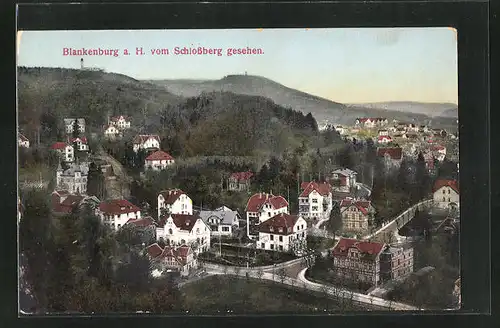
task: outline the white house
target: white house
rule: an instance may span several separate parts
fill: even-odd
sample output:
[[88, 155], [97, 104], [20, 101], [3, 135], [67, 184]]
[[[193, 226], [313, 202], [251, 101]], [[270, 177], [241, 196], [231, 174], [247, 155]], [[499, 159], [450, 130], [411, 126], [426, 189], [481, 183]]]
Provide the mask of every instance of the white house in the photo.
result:
[[18, 134], [18, 146], [20, 147], [29, 148], [30, 146], [29, 138], [28, 140], [23, 134], [19, 133]]
[[256, 244], [256, 248], [284, 252], [292, 251], [298, 255], [302, 253], [306, 249], [307, 227], [307, 223], [301, 216], [291, 215], [284, 213], [280, 213], [263, 222], [257, 227], [258, 233], [258, 240]]
[[159, 150], [160, 148], [160, 139], [159, 135], [138, 135], [134, 138], [133, 143], [133, 148], [134, 152], [136, 152], [140, 149], [144, 149], [148, 151], [151, 150]]
[[187, 214], [170, 214], [162, 217], [156, 229], [157, 240], [163, 240], [166, 244], [171, 246], [176, 245], [188, 245], [192, 247], [197, 254], [210, 250], [210, 236], [211, 232], [209, 227], [199, 216]]
[[334, 129], [341, 135], [343, 135], [347, 134], [348, 131], [349, 130], [341, 125], [336, 125]]
[[201, 219], [209, 226], [211, 230], [212, 236], [232, 236], [235, 231], [235, 229], [239, 228], [239, 215], [237, 211], [228, 210], [203, 211], [202, 209], [198, 214]]
[[156, 243], [154, 243], [146, 248], [147, 253], [152, 263], [152, 269], [162, 272], [166, 270], [174, 270], [180, 273], [181, 276], [188, 276], [192, 271], [194, 269], [198, 268], [197, 258], [195, 258], [193, 249], [189, 245], [175, 246], [167, 246], [163, 248]]
[[111, 139], [117, 138], [121, 136], [121, 132], [119, 129], [112, 125], [111, 125], [107, 127], [106, 128], [104, 132], [106, 138]]
[[380, 130], [378, 132], [378, 136], [389, 136], [389, 131], [385, 129]]
[[72, 163], [67, 170], [63, 170], [60, 163], [56, 171], [56, 188], [59, 189], [67, 190], [71, 193], [85, 194], [87, 190], [87, 179], [89, 168], [88, 163], [84, 162], [79, 164]]
[[440, 179], [435, 182], [433, 190], [433, 195], [434, 205], [440, 208], [446, 209], [447, 208], [458, 208], [460, 203], [459, 188], [458, 184], [456, 180], [450, 180]]
[[329, 215], [332, 208], [333, 199], [330, 183], [304, 182], [301, 185], [302, 192], [299, 196], [299, 215], [305, 218], [311, 218], [318, 219]]
[[136, 220], [141, 218], [141, 212], [139, 208], [128, 201], [122, 199], [118, 199], [100, 203], [97, 213], [105, 225], [109, 226], [116, 230], [120, 229], [120, 228], [126, 224], [132, 219]]
[[386, 144], [392, 142], [393, 140], [390, 136], [386, 135], [379, 135], [377, 139], [377, 142], [381, 144]]
[[82, 151], [89, 151], [89, 149], [88, 142], [86, 137], [81, 137], [83, 138], [68, 138], [68, 143], [72, 145], [76, 142], [77, 150]]
[[265, 193], [258, 193], [251, 196], [249, 199], [245, 210], [247, 215], [247, 235], [251, 238], [257, 238], [258, 236], [256, 229], [257, 226], [261, 223], [280, 213], [289, 213], [288, 204], [287, 200], [283, 197]]
[[438, 145], [436, 145], [431, 148], [433, 154], [436, 159], [441, 162], [445, 159], [447, 151], [446, 152], [446, 147]]
[[51, 147], [51, 149], [56, 151], [60, 153], [62, 155], [63, 161], [68, 162], [73, 162], [74, 160], [74, 150], [72, 145], [64, 142], [55, 142]]
[[73, 131], [75, 120], [77, 120], [78, 128], [78, 129], [80, 133], [84, 133], [85, 131], [85, 119], [83, 118], [77, 118], [79, 119], [71, 118], [66, 118], [68, 119], [64, 119], [64, 123], [67, 135], [73, 133]]
[[167, 213], [176, 214], [186, 214], [193, 215], [193, 208], [192, 201], [188, 195], [181, 190], [177, 189], [170, 189], [172, 190], [161, 191], [158, 196], [158, 206], [157, 204], [158, 212], [158, 218], [162, 217], [162, 210], [165, 209]]
[[333, 171], [331, 176], [330, 183], [332, 186], [332, 190], [336, 192], [340, 192], [347, 193], [351, 191], [356, 185], [356, 181], [357, 173], [354, 171], [347, 168], [342, 168]]
[[131, 123], [129, 118], [125, 116], [121, 115], [119, 116], [111, 117], [109, 124], [116, 127], [121, 130], [130, 128], [131, 127]]
[[174, 158], [169, 154], [160, 150], [161, 151], [158, 151], [154, 152], [145, 158], [145, 162], [144, 165], [145, 169], [149, 169], [153, 170], [158, 171], [165, 169], [165, 168], [174, 164]]

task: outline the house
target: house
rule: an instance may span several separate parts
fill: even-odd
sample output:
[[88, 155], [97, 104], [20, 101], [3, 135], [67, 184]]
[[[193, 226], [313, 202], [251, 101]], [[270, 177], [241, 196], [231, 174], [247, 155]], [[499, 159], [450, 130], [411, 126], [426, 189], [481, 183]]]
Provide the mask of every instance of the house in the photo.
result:
[[76, 145], [76, 150], [81, 151], [89, 151], [89, 149], [88, 142], [86, 137], [81, 137], [83, 138], [68, 138], [68, 144], [73, 145], [77, 144]]
[[360, 282], [375, 286], [379, 285], [381, 281], [380, 274], [380, 255], [385, 248], [385, 244], [376, 242], [355, 240], [357, 239], [340, 238], [333, 249], [332, 254], [334, 262], [334, 273], [340, 278], [356, 282]]
[[73, 132], [75, 121], [76, 120], [78, 125], [78, 129], [80, 133], [85, 133], [85, 119], [83, 118], [77, 118], [79, 119], [71, 118], [66, 118], [68, 119], [64, 119], [64, 123], [66, 132], [68, 134], [72, 134]]
[[387, 129], [383, 129], [378, 131], [378, 136], [389, 136], [389, 131]]
[[169, 154], [160, 150], [154, 152], [145, 158], [144, 168], [146, 169], [150, 169], [155, 171], [159, 171], [164, 169], [174, 164], [174, 158]]
[[239, 228], [239, 223], [240, 219], [239, 215], [237, 211], [227, 210], [222, 210], [218, 210], [210, 211], [205, 211], [203, 210], [198, 213], [199, 217], [210, 227], [212, 237], [213, 236], [224, 236], [228, 237], [232, 236], [235, 230]]
[[87, 190], [87, 178], [89, 170], [89, 164], [86, 162], [77, 164], [73, 163], [65, 170], [59, 165], [56, 171], [56, 189], [68, 190], [70, 193], [85, 194]]
[[140, 208], [134, 205], [128, 201], [123, 199], [117, 199], [109, 201], [105, 202], [101, 202], [98, 208], [97, 213], [105, 225], [109, 226], [115, 230], [119, 229], [126, 224], [132, 219], [135, 220], [141, 218], [141, 213]]
[[254, 174], [253, 172], [248, 171], [246, 172], [238, 172], [231, 174], [231, 175], [228, 180], [228, 189], [231, 191], [247, 191], [250, 189], [251, 179], [253, 178]]
[[392, 142], [393, 142], [393, 140], [390, 136], [386, 135], [379, 135], [377, 139], [377, 142], [381, 144], [386, 144]]
[[413, 272], [414, 265], [413, 248], [406, 244], [402, 246], [394, 246], [386, 245], [384, 249], [380, 255], [380, 280], [384, 282], [395, 279], [401, 278]]
[[349, 130], [341, 125], [338, 125], [334, 127], [335, 131], [337, 131], [340, 135], [344, 135], [347, 134], [348, 131]]
[[459, 186], [456, 180], [438, 179], [435, 183], [433, 189], [433, 195], [434, 205], [440, 208], [446, 209], [451, 208], [459, 208], [460, 199], [459, 192]]
[[388, 168], [399, 167], [401, 163], [403, 156], [403, 152], [401, 147], [380, 147], [378, 148], [377, 149], [377, 156], [382, 157], [384, 158], [385, 162], [385, 164]]
[[406, 138], [412, 140], [418, 140], [420, 137], [418, 133], [416, 132], [410, 131], [406, 133]]
[[305, 218], [320, 219], [328, 216], [332, 208], [333, 199], [330, 183], [319, 183], [314, 181], [312, 182], [303, 182], [301, 185], [302, 192], [299, 196], [299, 215]]
[[357, 118], [355, 122], [356, 127], [357, 126], [361, 126], [368, 129], [377, 127], [378, 126], [383, 126], [387, 124], [388, 124], [388, 120], [385, 118]]
[[30, 146], [29, 138], [28, 140], [23, 134], [19, 133], [18, 134], [18, 146], [20, 147], [29, 148]]
[[112, 125], [110, 125], [106, 127], [104, 133], [105, 137], [109, 139], [113, 139], [121, 137], [122, 135], [121, 131], [119, 129]]
[[80, 209], [86, 207], [90, 209], [92, 213], [95, 213], [95, 210], [99, 207], [100, 201], [97, 197], [93, 196], [89, 196], [78, 194], [71, 194], [66, 190], [55, 190], [51, 195], [51, 203], [52, 211], [56, 214], [67, 214], [72, 213], [73, 210]]
[[197, 254], [210, 250], [210, 237], [211, 233], [210, 228], [199, 216], [188, 214], [169, 214], [161, 217], [156, 228], [156, 236], [157, 240], [163, 240], [168, 246], [181, 245], [190, 245], [194, 250], [196, 254]]
[[133, 140], [133, 148], [134, 152], [138, 152], [140, 150], [138, 149], [143, 149], [147, 151], [152, 151], [161, 149], [160, 148], [160, 143], [161, 141], [159, 135], [137, 135]]
[[426, 166], [427, 169], [430, 174], [435, 174], [436, 172], [435, 160], [436, 160], [434, 156], [431, 152], [423, 152], [423, 155]]
[[419, 127], [412, 123], [410, 123], [406, 125], [406, 131], [409, 132], [413, 132], [417, 133], [419, 131]]
[[191, 273], [193, 269], [197, 269], [198, 267], [197, 259], [195, 258], [193, 249], [189, 245], [173, 246], [166, 246], [162, 249], [156, 242], [146, 248], [147, 253], [152, 263], [152, 269], [161, 271], [162, 272], [166, 270], [174, 270], [180, 273], [181, 276], [187, 276]]
[[247, 216], [247, 237], [254, 239], [258, 237], [258, 233], [255, 228], [261, 223], [280, 213], [289, 213], [288, 204], [287, 200], [283, 197], [265, 193], [256, 193], [249, 198], [245, 209]]
[[179, 189], [170, 189], [172, 190], [161, 191], [158, 196], [158, 217], [163, 217], [162, 213], [179, 214], [186, 214], [193, 215], [193, 206], [191, 198], [185, 193]]
[[330, 181], [329, 181], [332, 187], [332, 191], [337, 192], [342, 192], [347, 193], [351, 192], [356, 185], [356, 181], [357, 173], [354, 171], [347, 168], [341, 168], [333, 171], [331, 175]]
[[434, 156], [437, 160], [441, 162], [444, 161], [447, 152], [446, 147], [439, 145], [435, 145], [431, 147], [431, 151], [433, 152]]
[[156, 238], [156, 226], [152, 218], [148, 216], [145, 217], [129, 219], [124, 225], [127, 226], [134, 227], [139, 233], [139, 237], [141, 242], [147, 244]]
[[127, 129], [131, 127], [131, 123], [130, 118], [122, 115], [119, 116], [111, 117], [109, 122], [109, 126], [110, 125], [114, 126], [120, 130], [122, 130]]
[[366, 232], [373, 224], [373, 217], [375, 210], [370, 201], [364, 200], [358, 200], [350, 198], [346, 198], [340, 202], [340, 208], [343, 226], [343, 231]]
[[286, 213], [280, 213], [265, 221], [259, 224], [257, 228], [258, 234], [258, 240], [255, 247], [258, 249], [272, 250], [282, 252], [287, 252], [291, 251], [298, 255], [303, 253], [306, 248], [307, 230], [307, 222], [299, 215], [290, 215]]
[[64, 142], [55, 142], [51, 147], [51, 149], [56, 151], [60, 153], [62, 156], [63, 161], [68, 162], [73, 162], [74, 160], [74, 149], [72, 145]]

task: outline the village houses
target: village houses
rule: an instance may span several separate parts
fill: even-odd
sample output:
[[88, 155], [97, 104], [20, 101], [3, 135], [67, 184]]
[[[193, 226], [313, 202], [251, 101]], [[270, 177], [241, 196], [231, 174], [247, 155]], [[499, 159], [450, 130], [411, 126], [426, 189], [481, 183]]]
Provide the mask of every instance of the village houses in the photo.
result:
[[435, 182], [433, 189], [433, 197], [434, 205], [440, 208], [444, 209], [455, 208], [459, 208], [460, 201], [459, 190], [459, 186], [457, 180], [439, 179]]
[[68, 144], [72, 145], [76, 144], [77, 147], [76, 150], [81, 151], [89, 151], [89, 148], [87, 138], [85, 137], [79, 138], [79, 137], [77, 138], [68, 138]]
[[186, 214], [193, 215], [193, 206], [191, 198], [185, 193], [179, 189], [170, 189], [172, 190], [161, 191], [158, 196], [158, 202], [157, 206], [158, 210], [158, 218], [162, 217], [163, 212], [173, 214]]
[[133, 140], [133, 148], [134, 152], [138, 152], [140, 150], [138, 149], [143, 149], [147, 151], [152, 151], [161, 149], [160, 148], [160, 139], [159, 135], [137, 135]]
[[377, 149], [377, 156], [384, 158], [384, 163], [388, 169], [399, 168], [400, 165], [403, 157], [403, 152], [401, 147], [380, 147], [378, 148]]
[[258, 237], [258, 232], [254, 229], [261, 223], [280, 213], [289, 213], [288, 202], [284, 197], [265, 193], [256, 193], [249, 198], [245, 211], [247, 215], [247, 237], [254, 239]]
[[182, 276], [188, 276], [193, 270], [198, 268], [197, 260], [194, 255], [193, 249], [189, 245], [175, 246], [166, 246], [163, 248], [156, 243], [154, 243], [146, 248], [147, 253], [152, 263], [152, 271], [156, 271], [163, 272], [167, 270], [172, 270], [177, 272]]
[[120, 138], [122, 135], [121, 131], [119, 129], [112, 125], [110, 125], [106, 127], [104, 133], [105, 137], [112, 140], [118, 138]]
[[393, 142], [393, 138], [387, 135], [379, 135], [377, 138], [377, 143], [383, 144], [387, 144]]
[[100, 218], [105, 225], [117, 230], [119, 229], [132, 220], [137, 220], [141, 219], [141, 212], [139, 208], [128, 201], [123, 199], [117, 199], [100, 203], [97, 213]]
[[52, 212], [56, 214], [67, 214], [72, 213], [72, 211], [76, 209], [80, 209], [86, 207], [91, 210], [92, 213], [95, 213], [95, 211], [98, 207], [101, 201], [95, 196], [88, 196], [80, 194], [72, 194], [67, 190], [55, 190], [51, 195], [51, 202]]
[[340, 208], [342, 220], [344, 231], [361, 232], [366, 232], [372, 225], [373, 216], [375, 212], [375, 210], [370, 201], [362, 200], [358, 200], [350, 198], [345, 198], [340, 204]]
[[301, 185], [302, 192], [299, 196], [299, 215], [305, 218], [316, 219], [324, 218], [328, 216], [332, 209], [333, 199], [330, 183], [319, 183], [314, 181], [312, 182], [303, 182]]
[[19, 133], [18, 134], [18, 146], [21, 147], [28, 148], [30, 147], [30, 143], [28, 138], [26, 138], [23, 134]]
[[349, 193], [356, 187], [356, 181], [357, 173], [354, 171], [347, 168], [341, 168], [333, 171], [331, 175], [330, 183], [334, 192]]
[[129, 118], [125, 116], [121, 115], [119, 116], [111, 117], [108, 124], [114, 126], [120, 130], [129, 129], [131, 126], [131, 122]]
[[212, 236], [218, 236], [231, 237], [236, 231], [239, 227], [239, 223], [240, 219], [238, 212], [222, 207], [213, 211], [205, 210], [201, 210], [198, 214], [199, 216], [210, 228]]
[[253, 172], [248, 171], [246, 172], [236, 172], [230, 175], [229, 179], [228, 180], [228, 190], [231, 191], [247, 191], [250, 189], [251, 181], [254, 175]]
[[56, 189], [68, 190], [70, 193], [74, 193], [85, 194], [87, 191], [87, 178], [89, 170], [89, 165], [87, 162], [77, 163], [72, 163], [65, 171], [59, 163], [56, 173]]
[[169, 166], [173, 165], [175, 161], [173, 157], [169, 154], [160, 150], [154, 152], [146, 157], [145, 160], [144, 167], [146, 170], [149, 169], [156, 171], [164, 170], [165, 169]]
[[431, 147], [431, 151], [432, 151], [434, 156], [437, 160], [441, 162], [444, 161], [444, 160], [446, 156], [446, 147], [439, 145], [435, 145]]
[[286, 213], [280, 213], [265, 221], [259, 224], [257, 228], [258, 234], [258, 239], [256, 245], [256, 249], [275, 250], [273, 251], [285, 252], [292, 251], [298, 255], [305, 250], [307, 235], [307, 222], [299, 215], [290, 215]]
[[210, 250], [210, 239], [211, 233], [210, 228], [198, 215], [186, 214], [168, 214], [161, 217], [156, 229], [157, 240], [163, 240], [168, 246], [175, 246], [190, 245], [194, 250], [196, 254], [197, 254]]
[[66, 118], [68, 119], [64, 119], [64, 123], [66, 132], [68, 134], [72, 134], [74, 129], [75, 120], [77, 121], [79, 133], [85, 133], [85, 119], [83, 118], [73, 119], [75, 118]]
[[385, 118], [357, 118], [355, 122], [355, 126], [359, 127], [363, 127], [369, 129], [371, 129], [377, 127], [384, 126], [388, 124], [388, 120]]
[[51, 149], [57, 151], [62, 156], [62, 160], [65, 162], [73, 162], [74, 160], [74, 149], [72, 145], [65, 142], [55, 142], [51, 147]]

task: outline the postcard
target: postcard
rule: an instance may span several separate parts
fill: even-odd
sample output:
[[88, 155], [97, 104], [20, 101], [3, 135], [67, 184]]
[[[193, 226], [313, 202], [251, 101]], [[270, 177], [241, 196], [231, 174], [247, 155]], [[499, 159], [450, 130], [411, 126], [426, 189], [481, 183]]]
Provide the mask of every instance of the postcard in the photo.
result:
[[449, 28], [300, 28], [248, 29], [19, 31], [17, 35], [18, 149], [19, 312], [24, 315], [137, 313], [198, 315], [299, 313], [308, 314], [339, 314], [360, 311], [420, 311], [460, 308], [460, 275], [459, 256], [460, 212], [457, 43], [456, 30]]

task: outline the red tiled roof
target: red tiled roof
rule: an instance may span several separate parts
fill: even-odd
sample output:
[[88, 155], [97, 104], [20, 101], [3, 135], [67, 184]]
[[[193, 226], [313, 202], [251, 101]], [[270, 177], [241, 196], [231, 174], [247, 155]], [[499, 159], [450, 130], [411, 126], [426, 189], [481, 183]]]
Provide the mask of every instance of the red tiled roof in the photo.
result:
[[54, 189], [53, 194], [55, 193], [59, 195], [65, 195], [69, 194], [69, 191], [67, 190], [55, 190]]
[[[277, 215], [259, 224], [257, 228], [257, 231], [265, 233], [268, 233], [284, 235], [288, 235], [293, 233], [293, 227], [296, 223], [299, 217], [299, 216], [295, 215], [291, 215], [283, 213]], [[280, 232], [279, 228], [282, 228], [282, 231]]]
[[240, 172], [232, 173], [230, 177], [230, 179], [233, 179], [239, 181], [247, 181], [251, 179], [254, 175], [254, 173], [249, 171], [247, 172]]
[[355, 239], [341, 238], [334, 248], [333, 253], [334, 256], [348, 256], [348, 250], [353, 247], [357, 248], [360, 253], [371, 255], [378, 255], [383, 249], [385, 244], [381, 243], [364, 241], [360, 241]]
[[51, 149], [58, 149], [56, 150], [62, 149], [66, 149], [64, 148], [68, 145], [64, 142], [58, 142], [54, 143], [51, 147]]
[[455, 192], [459, 193], [459, 187], [457, 181], [455, 180], [440, 179], [436, 181], [433, 188], [433, 193], [443, 187], [447, 186], [454, 190]]
[[199, 218], [197, 215], [181, 214], [171, 214], [165, 216], [158, 222], [158, 226], [163, 227], [169, 217], [172, 217], [174, 225], [178, 228], [182, 230], [189, 231], [191, 231], [196, 222]]
[[309, 196], [310, 193], [315, 190], [317, 192], [321, 195], [323, 196], [327, 196], [330, 194], [331, 190], [331, 185], [328, 183], [319, 183], [312, 181], [314, 182], [309, 182], [308, 184], [299, 197], [305, 197]]
[[187, 263], [187, 257], [191, 250], [191, 246], [183, 245], [178, 247], [172, 246], [167, 246], [163, 249], [156, 243], [147, 247], [147, 252], [150, 257], [156, 260], [161, 260], [167, 258], [174, 258], [179, 264], [183, 265]]
[[112, 201], [105, 202], [101, 202], [99, 206], [99, 210], [104, 213], [106, 214], [113, 215], [120, 215], [126, 213], [136, 212], [140, 211], [140, 208], [134, 205], [128, 201], [126, 200], [110, 200]]
[[280, 196], [271, 195], [266, 193], [256, 193], [250, 197], [247, 203], [246, 210], [248, 212], [258, 212], [261, 207], [266, 203], [269, 202], [275, 209], [279, 209], [288, 206], [288, 202], [286, 201], [284, 197]]
[[156, 140], [159, 142], [160, 142], [160, 138], [159, 135], [138, 135], [134, 138], [133, 143], [136, 144], [142, 144], [146, 142], [147, 140], [151, 138]]
[[81, 137], [83, 138], [69, 138], [69, 142], [72, 143], [76, 141], [80, 140], [82, 143], [87, 144], [87, 138], [85, 137]]
[[378, 139], [378, 141], [382, 141], [386, 139], [389, 141], [392, 141], [392, 138], [389, 136], [379, 136]]
[[364, 214], [362, 215], [367, 215], [370, 207], [371, 203], [370, 201], [353, 200], [349, 199], [343, 199], [341, 202], [340, 206], [341, 208], [346, 207], [355, 206]]
[[160, 150], [161, 151], [156, 151], [151, 154], [148, 156], [147, 156], [145, 160], [148, 161], [168, 160], [173, 160], [174, 158], [169, 154]]
[[390, 159], [399, 160], [402, 158], [402, 148], [398, 147], [384, 147], [382, 148], [378, 148], [377, 153], [378, 156], [385, 156], [386, 154], [390, 156], [392, 158]]
[[444, 150], [446, 150], [446, 147], [440, 145], [436, 145], [431, 148], [431, 149], [435, 151]]
[[155, 258], [161, 255], [163, 251], [163, 249], [157, 244], [159, 243], [155, 243], [146, 247], [146, 249], [147, 252], [150, 257]]
[[140, 219], [130, 219], [125, 223], [128, 224], [132, 224], [138, 227], [146, 227], [153, 226], [154, 224], [154, 222], [149, 218], [142, 218]]
[[109, 120], [114, 121], [115, 121], [115, 122], [119, 120], [119, 119], [123, 117], [123, 119], [127, 121], [128, 119], [128, 117], [123, 115], [121, 115], [119, 116], [110, 117], [112, 118]]
[[182, 195], [186, 193], [179, 189], [170, 189], [172, 190], [162, 191], [159, 193], [164, 197], [165, 201], [165, 204], [173, 205], [172, 204]]

